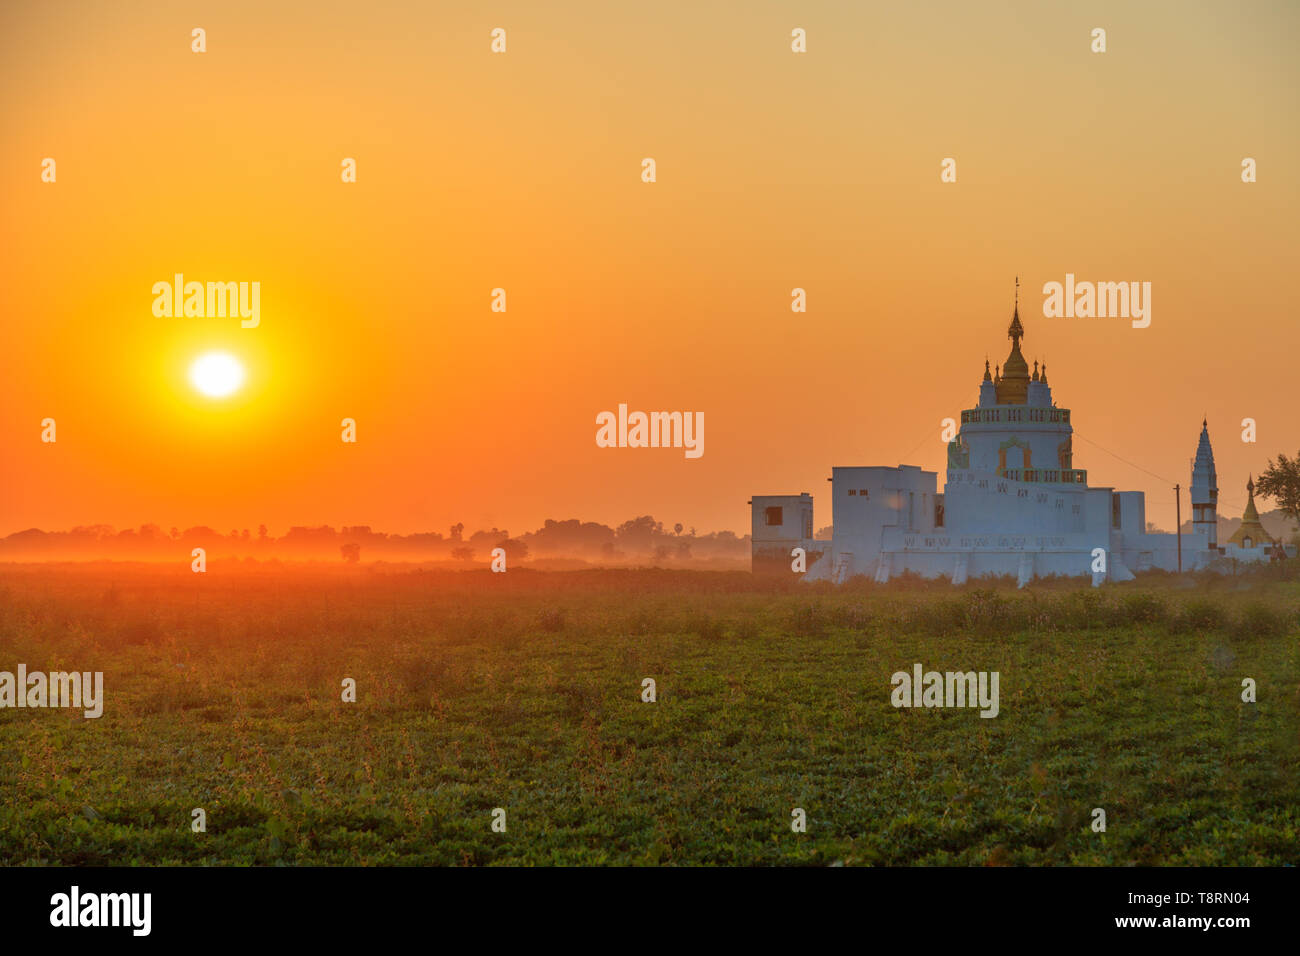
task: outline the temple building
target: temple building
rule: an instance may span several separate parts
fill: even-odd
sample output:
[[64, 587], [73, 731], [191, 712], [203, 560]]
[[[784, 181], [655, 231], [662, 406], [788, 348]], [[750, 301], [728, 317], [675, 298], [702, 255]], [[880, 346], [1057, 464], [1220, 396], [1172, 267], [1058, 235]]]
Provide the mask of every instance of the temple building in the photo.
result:
[[[1026, 334], [1018, 314], [1018, 297], [1007, 333], [1011, 346], [1007, 359], [991, 371], [987, 359], [976, 405], [960, 412], [960, 429], [948, 445], [945, 481], [940, 491], [937, 473], [914, 466], [833, 466], [831, 478], [832, 539], [813, 540], [813, 498], [810, 494], [751, 497], [753, 568], [758, 573], [797, 573], [798, 549], [803, 549], [807, 580], [841, 580], [865, 574], [882, 583], [905, 571], [928, 577], [948, 576], [955, 585], [977, 576], [1014, 575], [1021, 586], [1042, 575], [1088, 576], [1096, 586], [1105, 580], [1126, 580], [1145, 569], [1190, 570], [1211, 565], [1224, 552], [1216, 544], [1218, 487], [1207, 422], [1203, 422], [1191, 476], [1192, 532], [1148, 534], [1144, 493], [1089, 485], [1087, 470], [1076, 466], [1072, 438], [1071, 410], [1055, 403], [1045, 364], [1028, 363], [1021, 349]], [[1265, 539], [1252, 503], [1246, 514], [1255, 520], [1237, 533], [1254, 547]]]
[[1258, 515], [1253, 496], [1254, 490], [1253, 476], [1249, 476], [1247, 484], [1248, 501], [1243, 516], [1241, 525], [1228, 540], [1227, 546], [1237, 550], [1227, 553], [1236, 558], [1248, 557], [1237, 552], [1261, 549], [1266, 552], [1270, 551], [1277, 542], [1264, 529]]
[[1210, 548], [1217, 547], [1217, 509], [1218, 489], [1214, 460], [1208, 433], [1208, 423], [1204, 418], [1192, 471], [1191, 494], [1193, 531], [1206, 536]]

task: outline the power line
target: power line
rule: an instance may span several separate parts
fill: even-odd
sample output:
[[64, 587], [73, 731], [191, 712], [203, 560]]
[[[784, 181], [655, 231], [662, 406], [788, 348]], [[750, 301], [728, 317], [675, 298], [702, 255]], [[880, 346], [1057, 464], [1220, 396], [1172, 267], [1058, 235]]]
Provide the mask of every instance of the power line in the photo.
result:
[[[1081, 434], [1076, 428], [1072, 434], [1121, 462], [1172, 487], [1176, 482], [1141, 466], [1111, 451], [1103, 446]], [[921, 448], [928, 442], [932, 440], [932, 434], [928, 434], [909, 451], [898, 459], [900, 463], [905, 463]], [[1244, 503], [1232, 499], [1220, 497], [1220, 502], [1228, 504], [1236, 508], [1244, 508]]]
[[1083, 435], [1076, 429], [1072, 432], [1074, 436], [1080, 438], [1118, 460], [1134, 468], [1160, 480], [1172, 486], [1175, 482], [1165, 477], [1150, 471], [1114, 453]]
[[[1076, 428], [1073, 434], [1118, 460], [1146, 474], [1156, 478], [1170, 485], [1176, 484], [1169, 479], [1146, 469], [1118, 455], [1079, 433]], [[1220, 501], [1244, 509], [1244, 504], [1232, 499], [1221, 498]]]
[[[898, 460], [900, 464], [906, 464], [913, 454], [928, 442], [933, 440], [933, 431], [931, 430], [905, 455], [901, 456]], [[961, 400], [957, 399], [956, 401], [950, 402], [944, 407], [949, 408], [960, 405]], [[946, 459], [946, 443], [945, 445], [945, 461]], [[969, 392], [966, 388], [962, 392]]]

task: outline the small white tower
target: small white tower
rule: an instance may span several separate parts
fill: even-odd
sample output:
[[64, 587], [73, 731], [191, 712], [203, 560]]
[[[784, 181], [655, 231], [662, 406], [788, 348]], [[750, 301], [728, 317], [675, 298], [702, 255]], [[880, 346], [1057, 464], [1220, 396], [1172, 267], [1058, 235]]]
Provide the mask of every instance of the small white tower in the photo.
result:
[[980, 388], [978, 407], [991, 407], [997, 405], [996, 392], [996, 387], [990, 372], [988, 359], [986, 357], [986, 366], [983, 379]]
[[1035, 360], [1033, 374], [1027, 390], [1027, 397], [1026, 404], [1033, 406], [1050, 406], [1050, 390], [1046, 383], [1045, 370], [1040, 377], [1037, 359]]
[[1204, 419], [1192, 470], [1191, 495], [1193, 532], [1207, 534], [1208, 546], [1212, 549], [1217, 547], [1217, 479], [1213, 454], [1208, 433], [1207, 423]]

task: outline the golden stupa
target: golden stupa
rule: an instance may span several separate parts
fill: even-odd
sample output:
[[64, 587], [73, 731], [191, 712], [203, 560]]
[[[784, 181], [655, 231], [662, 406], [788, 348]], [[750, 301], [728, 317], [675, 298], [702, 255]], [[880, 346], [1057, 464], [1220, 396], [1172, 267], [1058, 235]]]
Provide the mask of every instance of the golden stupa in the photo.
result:
[[1252, 477], [1248, 477], [1247, 489], [1248, 493], [1248, 502], [1244, 512], [1241, 525], [1229, 539], [1227, 543], [1242, 548], [1248, 548], [1269, 546], [1275, 543], [1269, 534], [1265, 531], [1259, 518], [1253, 498], [1254, 485]]

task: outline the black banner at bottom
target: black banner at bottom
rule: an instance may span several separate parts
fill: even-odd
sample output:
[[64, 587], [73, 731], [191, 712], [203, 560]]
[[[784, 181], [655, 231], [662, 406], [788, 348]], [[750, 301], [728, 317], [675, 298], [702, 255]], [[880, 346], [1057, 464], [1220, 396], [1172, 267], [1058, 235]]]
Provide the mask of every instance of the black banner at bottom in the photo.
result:
[[873, 940], [1018, 939], [1120, 937], [1185, 939], [1193, 934], [1227, 944], [1257, 930], [1283, 931], [1292, 921], [1298, 887], [1295, 867], [1275, 869], [779, 869], [461, 869], [189, 868], [0, 869], [0, 912], [6, 939], [78, 935], [79, 939], [215, 943], [251, 941], [336, 944], [347, 939], [373, 942], [395, 932], [477, 929], [497, 942], [514, 931], [535, 942], [553, 936], [611, 942], [610, 933], [672, 932], [689, 918], [693, 937], [771, 937], [784, 931], [819, 938], [835, 930], [869, 934]]

